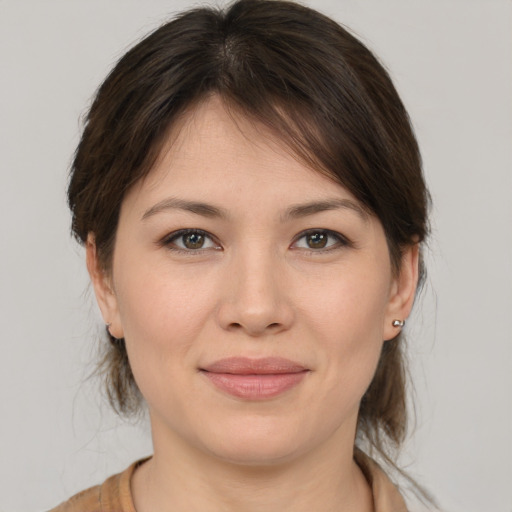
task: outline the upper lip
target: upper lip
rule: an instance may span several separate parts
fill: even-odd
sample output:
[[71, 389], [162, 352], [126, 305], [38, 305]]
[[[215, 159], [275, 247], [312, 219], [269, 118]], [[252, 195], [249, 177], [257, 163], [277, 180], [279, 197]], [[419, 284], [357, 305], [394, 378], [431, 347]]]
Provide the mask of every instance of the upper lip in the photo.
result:
[[215, 361], [207, 366], [200, 368], [202, 370], [213, 373], [233, 374], [244, 375], [256, 375], [298, 373], [307, 370], [307, 368], [296, 362], [284, 358], [278, 357], [252, 358], [244, 357], [230, 357]]

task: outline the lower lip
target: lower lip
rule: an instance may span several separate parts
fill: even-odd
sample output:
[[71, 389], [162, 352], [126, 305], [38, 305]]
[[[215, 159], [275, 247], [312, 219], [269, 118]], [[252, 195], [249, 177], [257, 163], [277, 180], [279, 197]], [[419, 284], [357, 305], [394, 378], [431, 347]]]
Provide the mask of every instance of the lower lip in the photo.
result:
[[255, 374], [248, 375], [238, 374], [216, 373], [206, 371], [202, 371], [212, 384], [222, 391], [236, 397], [248, 400], [262, 400], [276, 397], [298, 385], [306, 375], [307, 370], [301, 372], [277, 374]]

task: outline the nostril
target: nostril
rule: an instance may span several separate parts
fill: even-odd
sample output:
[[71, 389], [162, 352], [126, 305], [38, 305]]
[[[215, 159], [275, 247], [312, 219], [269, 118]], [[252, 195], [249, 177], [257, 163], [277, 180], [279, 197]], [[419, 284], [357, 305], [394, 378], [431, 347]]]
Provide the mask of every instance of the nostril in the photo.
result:
[[266, 331], [276, 331], [281, 328], [282, 324], [278, 322], [271, 323], [261, 329], [257, 328], [254, 328], [254, 326], [246, 326], [242, 323], [237, 322], [233, 322], [229, 324], [228, 329], [232, 331], [245, 330], [252, 335], [257, 335], [261, 334]]

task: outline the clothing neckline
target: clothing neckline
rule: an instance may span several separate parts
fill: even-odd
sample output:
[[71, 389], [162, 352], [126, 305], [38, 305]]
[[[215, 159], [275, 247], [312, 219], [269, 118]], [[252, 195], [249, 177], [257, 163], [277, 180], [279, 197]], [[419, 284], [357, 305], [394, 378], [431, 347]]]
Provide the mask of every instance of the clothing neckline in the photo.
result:
[[[374, 503], [374, 512], [408, 512], [404, 499], [397, 488], [378, 464], [361, 450], [356, 449], [354, 453], [354, 459], [362, 471], [371, 489]], [[136, 512], [131, 491], [131, 480], [136, 469], [151, 458], [150, 456], [133, 463], [122, 473], [108, 479], [100, 488], [100, 502], [103, 506], [104, 501], [111, 504], [113, 495], [117, 494], [120, 507], [120, 511], [115, 512]], [[107, 508], [105, 512], [111, 509]]]

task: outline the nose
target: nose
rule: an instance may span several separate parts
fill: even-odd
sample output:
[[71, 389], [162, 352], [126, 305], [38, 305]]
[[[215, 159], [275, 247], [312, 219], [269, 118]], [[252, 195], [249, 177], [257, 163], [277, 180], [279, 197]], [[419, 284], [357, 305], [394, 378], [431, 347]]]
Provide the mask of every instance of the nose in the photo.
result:
[[263, 336], [269, 334], [276, 334], [290, 328], [294, 319], [294, 312], [289, 295], [289, 288], [281, 265], [273, 258], [269, 256], [265, 257], [261, 255], [252, 254], [245, 257], [241, 256], [234, 261], [228, 270], [229, 274], [223, 284], [224, 291], [218, 310], [218, 321], [222, 328], [229, 331], [240, 331], [252, 337]]

